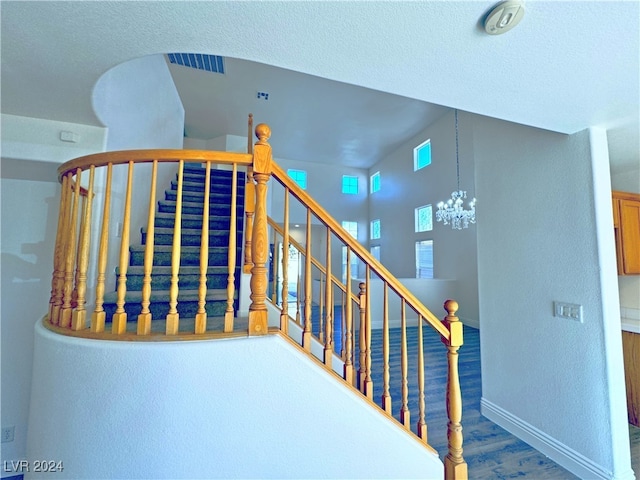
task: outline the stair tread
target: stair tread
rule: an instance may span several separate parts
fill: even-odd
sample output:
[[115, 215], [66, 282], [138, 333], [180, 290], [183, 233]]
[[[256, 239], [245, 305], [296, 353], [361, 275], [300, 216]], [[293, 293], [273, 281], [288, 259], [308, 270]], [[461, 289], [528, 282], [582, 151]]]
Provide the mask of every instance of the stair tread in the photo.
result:
[[[179, 271], [179, 275], [190, 275], [199, 274], [200, 266], [180, 266]], [[154, 265], [152, 273], [151, 272], [152, 277], [156, 275], [166, 275], [171, 274], [172, 266], [160, 266]], [[228, 273], [228, 266], [208, 266], [207, 273], [219, 274], [222, 273]], [[144, 266], [127, 266], [127, 275], [139, 275], [144, 274]], [[116, 270], [116, 273], [119, 274], [119, 266]], [[241, 266], [236, 266], [237, 270]]]
[[[154, 252], [159, 253], [171, 253], [173, 249], [172, 245], [162, 245], [154, 244]], [[209, 254], [216, 253], [224, 253], [228, 250], [228, 246], [209, 246]], [[182, 246], [180, 250], [184, 253], [199, 253], [201, 248], [198, 246]], [[143, 244], [136, 244], [130, 246], [130, 251], [140, 252], [144, 252], [146, 246]], [[241, 250], [242, 246], [238, 245], [236, 250]]]
[[[182, 235], [201, 235], [202, 231], [202, 228], [181, 228]], [[173, 234], [174, 229], [170, 227], [154, 227], [154, 234]], [[209, 230], [209, 236], [218, 235], [229, 235], [229, 229], [216, 229], [214, 230]], [[147, 228], [143, 226], [140, 230], [143, 234], [147, 234]], [[237, 231], [237, 234], [239, 235], [243, 232]]]
[[[199, 298], [199, 293], [197, 289], [180, 289], [178, 295], [178, 302], [197, 301]], [[205, 297], [206, 301], [227, 300], [227, 293], [226, 289], [208, 289]], [[170, 294], [170, 290], [152, 290], [150, 297], [151, 302], [169, 303]], [[127, 290], [125, 297], [126, 303], [135, 303], [142, 300], [142, 292], [138, 290]], [[104, 294], [104, 303], [115, 303], [117, 299], [117, 290]]]

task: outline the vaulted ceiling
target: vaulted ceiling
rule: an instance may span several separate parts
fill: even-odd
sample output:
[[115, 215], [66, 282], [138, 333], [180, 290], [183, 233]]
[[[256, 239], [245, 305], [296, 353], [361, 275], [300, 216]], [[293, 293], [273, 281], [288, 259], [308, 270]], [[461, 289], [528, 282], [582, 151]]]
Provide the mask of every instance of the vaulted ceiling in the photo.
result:
[[[360, 1], [286, 1], [136, 2], [122, 1], [40, 2], [0, 1], [2, 46], [2, 113], [96, 125], [101, 125], [91, 106], [92, 90], [100, 76], [114, 66], [141, 56], [174, 52], [200, 52], [224, 56], [228, 62], [225, 76], [171, 66], [171, 71], [184, 105], [187, 136], [208, 137], [244, 133], [244, 117], [250, 111], [284, 137], [291, 152], [281, 156], [302, 158], [301, 152], [317, 152], [304, 158], [317, 161], [339, 161], [366, 166], [448, 110], [454, 108], [563, 133], [573, 133], [593, 125], [609, 130], [611, 161], [620, 170], [640, 164], [639, 118], [640, 114], [640, 3], [636, 1], [527, 1], [523, 21], [510, 32], [496, 36], [486, 35], [481, 24], [494, 1]], [[256, 98], [257, 91], [269, 92], [269, 101]]]

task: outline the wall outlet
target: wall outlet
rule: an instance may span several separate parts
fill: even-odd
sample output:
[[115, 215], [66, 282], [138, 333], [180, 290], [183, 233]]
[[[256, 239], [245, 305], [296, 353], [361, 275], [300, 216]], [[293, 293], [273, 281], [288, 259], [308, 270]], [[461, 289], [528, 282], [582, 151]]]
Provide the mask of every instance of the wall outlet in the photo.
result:
[[583, 323], [582, 305], [562, 302], [553, 301], [554, 309], [554, 316], [570, 319]]
[[10, 426], [8, 427], [2, 427], [1, 432], [1, 442], [3, 443], [14, 442], [15, 426]]

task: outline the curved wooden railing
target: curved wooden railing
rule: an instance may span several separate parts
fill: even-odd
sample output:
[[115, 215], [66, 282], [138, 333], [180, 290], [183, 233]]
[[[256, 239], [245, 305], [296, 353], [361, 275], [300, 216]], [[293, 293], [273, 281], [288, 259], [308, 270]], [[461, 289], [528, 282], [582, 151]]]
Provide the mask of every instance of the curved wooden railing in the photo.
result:
[[[468, 470], [462, 455], [462, 405], [458, 372], [458, 350], [463, 343], [461, 323], [455, 315], [459, 305], [452, 300], [445, 301], [446, 317], [441, 321], [432, 313], [272, 160], [269, 126], [260, 123], [255, 130], [258, 140], [253, 146], [249, 140], [248, 154], [189, 150], [156, 150], [109, 152], [82, 157], [63, 164], [58, 171], [62, 188], [54, 257], [51, 294], [45, 326], [59, 333], [88, 338], [122, 340], [174, 340], [203, 339], [226, 335], [261, 335], [269, 333], [269, 309], [279, 309], [279, 331], [294, 338], [310, 354], [319, 345], [321, 362], [374, 403], [374, 377], [380, 375], [380, 408], [393, 418], [391, 387], [394, 380], [401, 383], [399, 422], [428, 446], [426, 414], [425, 356], [423, 338], [425, 324], [438, 335], [447, 348], [447, 379], [446, 395], [448, 451], [444, 459], [446, 479], [466, 479]], [[185, 164], [202, 164], [205, 172], [198, 268], [197, 309], [192, 318], [180, 317], [179, 304], [183, 300], [180, 288], [182, 221]], [[224, 298], [226, 305], [219, 324], [206, 312], [211, 292], [207, 284], [210, 253], [210, 178], [216, 165], [231, 170], [230, 214], [228, 239], [227, 280]], [[159, 166], [172, 163], [177, 170], [175, 211], [169, 267], [171, 280], [165, 299], [169, 305], [168, 314], [156, 319], [152, 314], [155, 223]], [[142, 185], [146, 190], [146, 238], [143, 255], [141, 298], [136, 301], [139, 311], [134, 323], [129, 317], [132, 302], [127, 293], [133, 211], [144, 211], [132, 199]], [[241, 269], [250, 276], [251, 303], [246, 324], [237, 324], [237, 272]], [[418, 422], [411, 426], [409, 364], [417, 361]], [[105, 308], [108, 268], [117, 266], [115, 311], [108, 317]], [[273, 177], [271, 196], [277, 194], [276, 185], [284, 196], [283, 211], [267, 215], [267, 190], [269, 178]], [[304, 239], [292, 235], [290, 214], [294, 207], [305, 212]], [[372, 286], [381, 285], [382, 319], [372, 318]], [[237, 220], [238, 207], [245, 212], [244, 256], [237, 256], [239, 238]], [[373, 321], [382, 320], [382, 352], [372, 352]], [[396, 350], [401, 356], [400, 376], [390, 371], [389, 355]], [[400, 324], [400, 342], [392, 346], [390, 331], [396, 313]], [[413, 320], [417, 329], [417, 342], [409, 346], [407, 332]], [[240, 172], [246, 177], [244, 205], [239, 197]], [[119, 244], [113, 245], [113, 232], [121, 224]], [[374, 371], [373, 356], [381, 357], [381, 371]], [[148, 165], [142, 179], [135, 175], [144, 163]], [[116, 167], [122, 182], [114, 181]], [[121, 222], [114, 222], [115, 213], [121, 214]], [[394, 300], [400, 307], [392, 314]], [[162, 332], [153, 326], [162, 324]]]

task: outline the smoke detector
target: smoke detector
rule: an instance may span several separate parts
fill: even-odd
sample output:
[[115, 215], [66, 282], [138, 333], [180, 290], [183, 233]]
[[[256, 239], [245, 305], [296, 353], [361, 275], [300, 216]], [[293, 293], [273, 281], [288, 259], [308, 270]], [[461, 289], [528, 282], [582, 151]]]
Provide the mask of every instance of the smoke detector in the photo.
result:
[[524, 5], [522, 1], [516, 0], [509, 0], [498, 4], [490, 11], [486, 17], [484, 24], [485, 31], [491, 35], [497, 35], [505, 33], [515, 27], [520, 21], [524, 14]]

